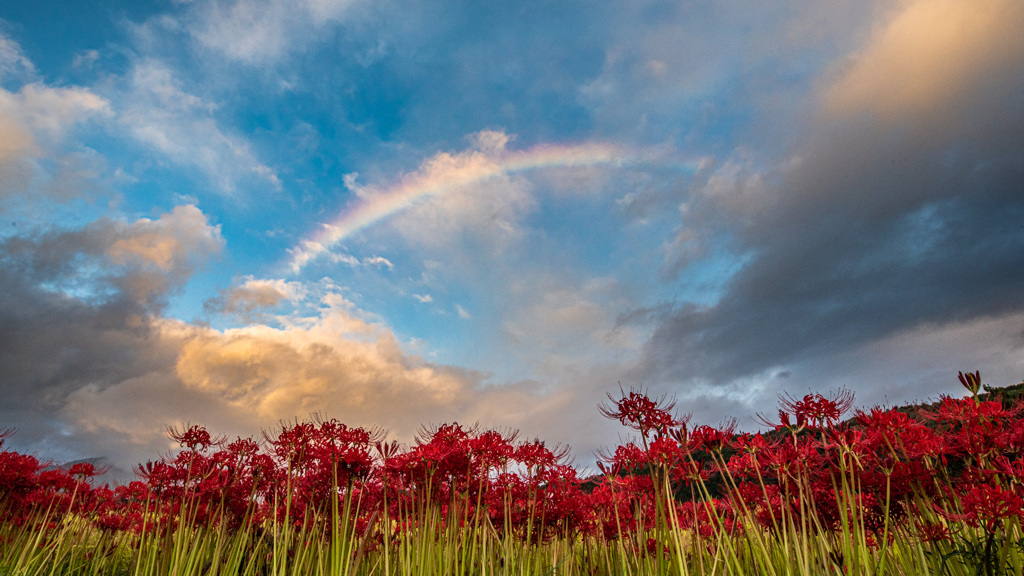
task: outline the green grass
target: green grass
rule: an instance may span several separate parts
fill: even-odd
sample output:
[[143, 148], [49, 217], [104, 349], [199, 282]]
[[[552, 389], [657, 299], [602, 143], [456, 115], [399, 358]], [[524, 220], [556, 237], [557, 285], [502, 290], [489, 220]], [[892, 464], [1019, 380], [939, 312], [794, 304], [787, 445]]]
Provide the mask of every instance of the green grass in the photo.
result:
[[[904, 523], [887, 525], [879, 538], [866, 530], [855, 498], [840, 499], [848, 512], [837, 532], [817, 524], [813, 498], [806, 497], [806, 510], [774, 518], [774, 527], [765, 528], [751, 516], [753, 511], [735, 508], [732, 515], [748, 528], [741, 529], [716, 511], [714, 501], [704, 500], [711, 521], [699, 529], [682, 529], [673, 506], [661, 506], [655, 529], [620, 534], [611, 539], [576, 534], [529, 545], [511, 531], [500, 534], [485, 515], [469, 516], [470, 506], [415, 505], [396, 518], [377, 516], [363, 527], [347, 519], [358, 517], [359, 502], [346, 497], [325, 510], [309, 510], [303, 523], [249, 522], [237, 530], [193, 524], [186, 509], [174, 529], [153, 525], [143, 534], [104, 532], [71, 515], [45, 513], [20, 526], [0, 524], [0, 574], [33, 576], [52, 575], [186, 576], [229, 575], [259, 576], [398, 575], [406, 576], [505, 575], [535, 576], [610, 575], [768, 575], [772, 576], [937, 574], [970, 576], [1024, 573], [1024, 547], [1019, 523], [1012, 519], [995, 531], [954, 523], [934, 512], [930, 502], [923, 501]], [[925, 522], [945, 527], [954, 534], [952, 540], [923, 541], [919, 536]], [[395, 535], [390, 529], [397, 524], [414, 526]]]

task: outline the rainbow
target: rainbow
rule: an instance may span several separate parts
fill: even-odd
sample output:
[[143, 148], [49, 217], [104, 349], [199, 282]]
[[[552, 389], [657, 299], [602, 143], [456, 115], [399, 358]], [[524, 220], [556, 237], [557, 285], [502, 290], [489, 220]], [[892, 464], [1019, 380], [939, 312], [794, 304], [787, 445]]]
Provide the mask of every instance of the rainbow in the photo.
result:
[[[537, 169], [561, 167], [616, 166], [647, 163], [641, 155], [627, 153], [613, 145], [598, 143], [577, 145], [541, 145], [522, 151], [507, 152], [503, 149], [488, 153], [476, 150], [457, 154], [439, 153], [426, 162], [417, 170], [406, 175], [393, 185], [384, 189], [356, 188], [357, 203], [344, 211], [332, 222], [323, 224], [320, 231], [291, 250], [290, 267], [293, 273], [352, 234], [408, 207], [426, 197], [437, 195], [500, 175]], [[684, 164], [688, 170], [696, 169], [696, 163]]]

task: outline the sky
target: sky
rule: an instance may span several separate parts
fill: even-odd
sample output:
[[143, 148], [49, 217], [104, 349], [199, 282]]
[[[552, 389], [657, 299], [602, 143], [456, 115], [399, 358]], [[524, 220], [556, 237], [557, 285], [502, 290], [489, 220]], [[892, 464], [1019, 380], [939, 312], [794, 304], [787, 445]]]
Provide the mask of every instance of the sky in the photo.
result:
[[453, 421], [520, 430], [523, 437], [570, 445], [579, 467], [592, 465], [594, 451], [627, 439], [617, 424], [601, 419], [596, 406], [621, 388], [670, 395], [695, 424], [717, 425], [735, 417], [741, 430], [757, 430], [757, 413], [772, 418], [779, 396], [851, 390], [862, 408], [962, 395], [956, 372], [980, 369], [984, 383], [1002, 387], [1024, 381], [1024, 34], [1024, 4], [1017, 0], [662, 1], [134, 0], [0, 3], [0, 426], [18, 429], [5, 446], [59, 462], [104, 457], [115, 480], [173, 448], [166, 428], [197, 423], [225, 436], [250, 436], [317, 413], [356, 426], [380, 426], [407, 443], [421, 427]]

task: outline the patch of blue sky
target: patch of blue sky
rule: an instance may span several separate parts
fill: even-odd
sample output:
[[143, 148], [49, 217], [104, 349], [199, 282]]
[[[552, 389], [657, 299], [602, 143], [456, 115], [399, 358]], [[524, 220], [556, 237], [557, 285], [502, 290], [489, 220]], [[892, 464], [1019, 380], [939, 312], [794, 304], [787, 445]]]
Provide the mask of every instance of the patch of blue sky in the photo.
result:
[[6, 24], [1, 29], [14, 39], [45, 80], [58, 82], [88, 68], [90, 56], [87, 52], [91, 50], [99, 51], [124, 42], [127, 38], [126, 21], [139, 21], [165, 8], [164, 3], [138, 2], [131, 0], [80, 0], [71, 5], [61, 0], [35, 0], [31, 2], [6, 2], [0, 14]]
[[650, 228], [664, 228], [660, 226], [639, 229], [629, 227], [610, 199], [589, 197], [585, 195], [574, 195], [570, 197], [545, 199], [543, 208], [532, 215], [527, 221], [536, 230], [537, 242], [529, 257], [535, 264], [558, 270], [581, 270], [592, 276], [603, 276], [618, 272], [645, 272], [651, 276], [656, 275], [659, 263], [656, 254], [642, 250], [639, 245], [649, 242], [656, 242], [657, 232]]
[[711, 248], [706, 256], [695, 261], [680, 272], [675, 282], [670, 284], [669, 291], [677, 304], [690, 303], [704, 307], [712, 307], [719, 303], [726, 293], [731, 279], [744, 268], [743, 267], [754, 259], [754, 253], [738, 254], [722, 246]]
[[[521, 6], [461, 6], [454, 3], [442, 13], [419, 13], [411, 6], [398, 19], [407, 20], [418, 18], [436, 25], [418, 27], [407, 37], [399, 37], [385, 27], [374, 37], [346, 36], [337, 54], [328, 54], [326, 75], [323, 58], [301, 60], [297, 66], [316, 68], [312, 88], [344, 109], [345, 98], [351, 98], [353, 123], [377, 130], [383, 137], [443, 147], [461, 144], [462, 136], [486, 128], [504, 128], [513, 132], [529, 133], [528, 127], [548, 132], [540, 136], [566, 135], [566, 129], [585, 124], [586, 115], [577, 102], [576, 86], [599, 69], [604, 53], [595, 37], [590, 51], [555, 41], [569, 32], [565, 28], [575, 26], [571, 22], [543, 19], [551, 25], [535, 22], [527, 35], [511, 24], [517, 13], [522, 20]], [[339, 91], [323, 89], [337, 82], [348, 90]], [[367, 50], [376, 48], [376, 54], [366, 62]], [[577, 36], [584, 42], [591, 36], [583, 34]]]
[[[19, 190], [19, 194], [2, 198], [0, 221], [0, 239], [15, 236], [26, 236], [31, 237], [48, 232], [78, 229], [102, 217], [111, 217], [110, 198], [97, 199], [79, 196], [55, 197], [45, 211], [39, 209], [38, 198], [50, 196], [54, 191], [46, 189], [54, 186], [50, 173], [36, 174], [35, 181], [27, 189]], [[76, 182], [73, 178], [66, 185], [71, 188], [68, 192], [81, 192], [82, 188], [97, 185], [90, 181]]]
[[422, 355], [430, 361], [476, 369], [487, 369], [481, 355], [490, 343], [484, 335], [495, 328], [495, 319], [491, 310], [480, 306], [472, 295], [460, 290], [443, 294], [432, 294], [432, 302], [419, 302], [410, 294], [395, 302], [386, 311], [388, 323], [398, 339], [408, 347], [410, 342], [419, 342], [420, 350], [411, 350]]
[[80, 257], [75, 259], [68, 272], [55, 279], [42, 282], [39, 285], [43, 290], [94, 305], [101, 305], [119, 294], [119, 290], [104, 280], [108, 278], [110, 270], [87, 258]]

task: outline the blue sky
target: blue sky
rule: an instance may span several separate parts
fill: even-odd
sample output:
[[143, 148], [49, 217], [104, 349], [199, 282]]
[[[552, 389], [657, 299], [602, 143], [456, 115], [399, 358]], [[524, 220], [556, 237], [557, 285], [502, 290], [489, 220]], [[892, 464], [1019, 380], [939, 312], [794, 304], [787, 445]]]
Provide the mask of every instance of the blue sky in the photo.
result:
[[756, 429], [755, 413], [771, 413], [778, 394], [850, 388], [861, 406], [922, 400], [957, 391], [956, 371], [980, 369], [987, 384], [1010, 385], [1024, 378], [1024, 165], [1024, 6], [1015, 0], [838, 0], [834, 2], [408, 2], [401, 0], [194, 0], [151, 2], [13, 2], [0, 7], [0, 365], [3, 375], [0, 424], [19, 428], [10, 445], [60, 460], [105, 456], [122, 472], [168, 448], [165, 427], [191, 421], [229, 435], [252, 435], [278, 422], [320, 413], [357, 425], [380, 425], [407, 441], [421, 424], [477, 421], [572, 445], [582, 466], [596, 448], [619, 441], [614, 425], [600, 420], [595, 405], [621, 385], [675, 395], [700, 424], [738, 417], [741, 428]]

